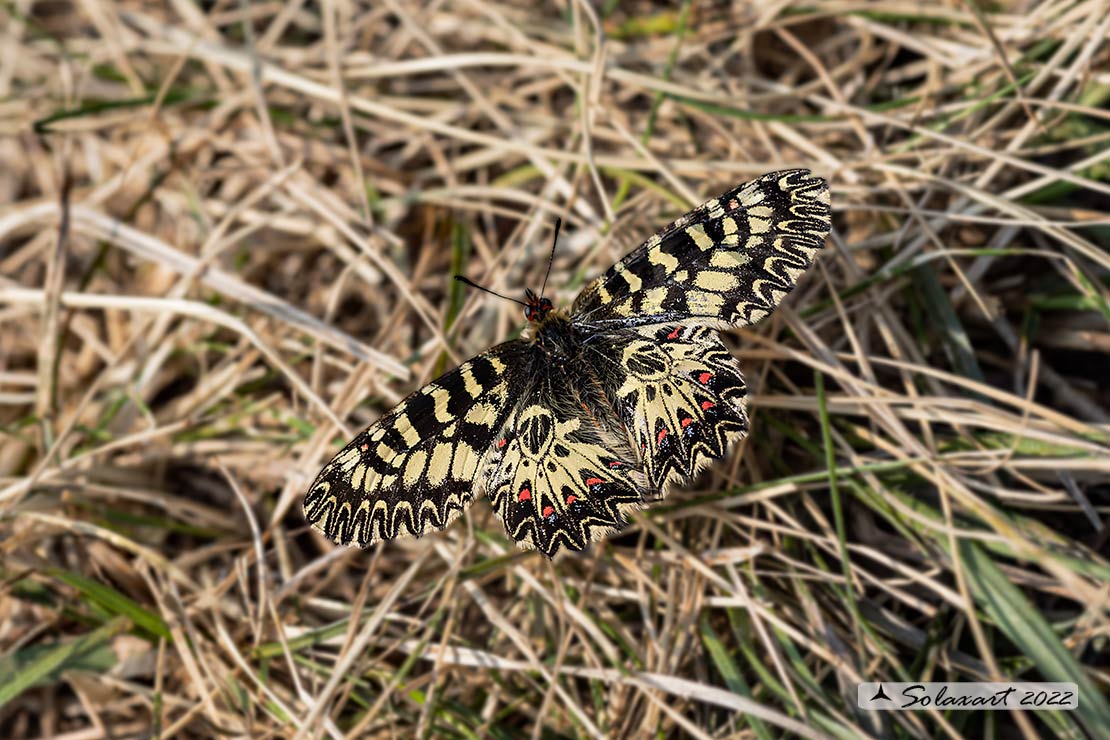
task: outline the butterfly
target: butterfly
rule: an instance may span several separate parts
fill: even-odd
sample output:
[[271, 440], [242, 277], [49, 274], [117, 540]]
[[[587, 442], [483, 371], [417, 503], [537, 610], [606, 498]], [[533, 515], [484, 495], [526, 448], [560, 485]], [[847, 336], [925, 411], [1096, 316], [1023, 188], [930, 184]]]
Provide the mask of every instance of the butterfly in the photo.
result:
[[719, 330], [756, 323], [774, 310], [810, 265], [830, 232], [830, 198], [826, 182], [803, 169], [774, 172], [736, 187], [675, 220], [585, 287], [567, 311], [529, 289], [524, 302], [527, 325], [519, 338], [496, 345], [420, 388], [351, 441], [321, 471], [303, 500], [306, 519], [335, 543], [367, 547], [383, 540], [444, 529], [484, 492], [512, 540], [552, 557], [562, 548], [576, 552], [627, 524], [629, 514], [662, 497], [671, 482], [689, 479], [747, 432], [746, 386], [738, 363], [723, 344]]

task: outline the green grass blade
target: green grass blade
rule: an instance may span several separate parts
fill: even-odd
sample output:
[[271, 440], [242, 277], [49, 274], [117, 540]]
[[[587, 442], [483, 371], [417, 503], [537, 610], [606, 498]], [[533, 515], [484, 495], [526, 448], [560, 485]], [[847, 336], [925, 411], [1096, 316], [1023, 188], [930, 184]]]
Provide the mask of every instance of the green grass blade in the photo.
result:
[[1056, 633], [1042, 615], [999, 568], [980, 546], [964, 539], [959, 546], [961, 557], [966, 566], [965, 571], [975, 599], [999, 629], [1032, 661], [1047, 681], [1076, 683], [1079, 691], [1079, 705], [1074, 714], [1094, 737], [1110, 728], [1110, 708], [1105, 697], [1088, 677], [1074, 655], [1064, 647]]
[[52, 645], [43, 650], [26, 649], [0, 658], [0, 675], [5, 677], [0, 683], [0, 708], [30, 688], [55, 681], [64, 670], [75, 668], [104, 671], [115, 664], [115, 654], [110, 650], [102, 650], [112, 638], [130, 628], [132, 623], [124, 617], [117, 617], [94, 630], [76, 639]]

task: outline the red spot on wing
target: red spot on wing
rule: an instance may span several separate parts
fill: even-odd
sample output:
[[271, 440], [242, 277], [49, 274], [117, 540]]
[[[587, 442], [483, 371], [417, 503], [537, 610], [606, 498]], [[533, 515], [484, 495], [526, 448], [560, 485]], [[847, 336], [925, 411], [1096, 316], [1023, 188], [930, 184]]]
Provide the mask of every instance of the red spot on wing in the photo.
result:
[[681, 424], [683, 428], [685, 428], [692, 424], [694, 420], [688, 417], [681, 420]]
[[545, 518], [551, 516], [554, 512], [554, 508], [549, 505], [545, 506], [542, 512], [542, 516]]
[[523, 502], [529, 501], [531, 498], [531, 494], [530, 489], [524, 488], [519, 492], [518, 497], [518, 501]]
[[503, 448], [507, 443], [507, 439], [503, 438], [497, 442], [497, 447], [499, 448]]
[[702, 410], [707, 410], [712, 407], [715, 406], [715, 403], [710, 401], [704, 401], [701, 405]]
[[578, 498], [574, 495], [572, 494], [567, 496], [566, 502], [568, 506], [574, 503], [577, 499]]
[[672, 340], [677, 339], [678, 336], [682, 328], [682, 325], [676, 327], [667, 335], [667, 339]]
[[624, 464], [620, 461], [612, 461], [608, 464], [610, 468], [616, 468], [621, 466]]
[[599, 484], [604, 482], [601, 478], [591, 477], [584, 482], [588, 486]]
[[667, 435], [668, 431], [664, 428], [659, 431], [657, 438], [657, 444], [661, 444], [664, 439]]
[[707, 383], [712, 376], [712, 373], [708, 372], [702, 372], [698, 377], [698, 381], [703, 385]]
[[364, 442], [360, 445], [360, 449], [364, 452], [368, 450], [369, 448], [369, 444]]

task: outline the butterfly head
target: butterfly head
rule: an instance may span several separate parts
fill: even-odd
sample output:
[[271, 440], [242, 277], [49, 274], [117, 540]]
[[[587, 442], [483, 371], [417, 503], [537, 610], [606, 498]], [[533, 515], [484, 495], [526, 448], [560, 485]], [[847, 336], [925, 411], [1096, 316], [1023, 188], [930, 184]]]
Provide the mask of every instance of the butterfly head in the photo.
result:
[[526, 289], [525, 294], [526, 300], [524, 304], [524, 312], [526, 319], [530, 322], [541, 322], [554, 308], [551, 300], [545, 297], [538, 295], [530, 289]]

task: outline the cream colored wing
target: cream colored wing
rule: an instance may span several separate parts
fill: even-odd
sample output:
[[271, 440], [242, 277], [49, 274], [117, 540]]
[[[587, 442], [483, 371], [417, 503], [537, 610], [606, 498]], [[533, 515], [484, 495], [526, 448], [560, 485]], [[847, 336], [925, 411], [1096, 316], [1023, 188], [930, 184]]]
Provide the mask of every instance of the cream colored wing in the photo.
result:
[[489, 461], [487, 493], [509, 536], [523, 546], [535, 548], [552, 558], [561, 547], [580, 552], [594, 540], [625, 527], [628, 513], [643, 506], [651, 497], [631, 451], [622, 439], [603, 439], [601, 428], [586, 408], [568, 411], [564, 396], [558, 397], [542, 386], [530, 394], [533, 401], [522, 404], [509, 419], [497, 444], [501, 452]]
[[770, 313], [792, 289], [825, 241], [831, 228], [829, 192], [825, 181], [801, 169], [766, 174], [705, 203], [669, 225], [584, 288], [571, 310], [577, 324], [603, 331], [606, 324], [645, 325], [674, 320], [736, 326], [757, 322]]
[[729, 443], [743, 437], [748, 427], [745, 407], [746, 387], [737, 362], [722, 343], [718, 332], [710, 327], [667, 324], [629, 330], [599, 338], [595, 344], [609, 343], [609, 349], [599, 351], [596, 357], [610, 357], [610, 371], [617, 379], [608, 387], [611, 403], [627, 430], [649, 484], [662, 491], [671, 477], [690, 478], [703, 465], [724, 455]]
[[484, 461], [514, 404], [512, 372], [527, 349], [525, 342], [511, 341], [490, 349], [418, 390], [350, 442], [320, 473], [304, 499], [305, 518], [335, 543], [367, 547], [380, 540], [419, 535], [446, 527], [471, 503]]

